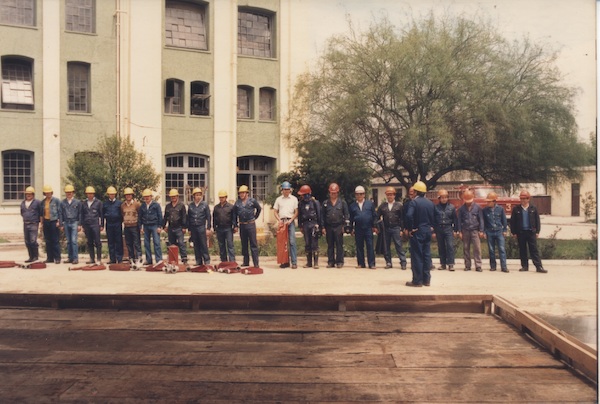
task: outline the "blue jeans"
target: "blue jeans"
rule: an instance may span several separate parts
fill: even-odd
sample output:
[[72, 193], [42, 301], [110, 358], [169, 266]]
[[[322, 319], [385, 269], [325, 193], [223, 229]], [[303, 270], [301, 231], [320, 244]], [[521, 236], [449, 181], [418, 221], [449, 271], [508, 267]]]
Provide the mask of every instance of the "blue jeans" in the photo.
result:
[[365, 257], [364, 248], [366, 243], [368, 267], [375, 267], [375, 257], [373, 245], [373, 236], [371, 228], [366, 229], [362, 229], [356, 228], [355, 231], [356, 249], [357, 261], [359, 266], [364, 267], [365, 265]]
[[158, 229], [158, 225], [143, 225], [144, 235], [144, 243], [146, 262], [148, 263], [152, 263], [152, 253], [150, 241], [152, 237], [153, 243], [156, 262], [162, 261], [162, 252], [161, 248], [160, 239], [157, 229]]
[[71, 261], [78, 261], [78, 222], [67, 222], [63, 224], [67, 243], [68, 259]]
[[451, 225], [436, 227], [436, 234], [441, 266], [442, 265], [444, 266], [449, 265], [455, 265], [454, 241], [453, 230]]
[[256, 227], [255, 223], [250, 223], [246, 224], [240, 224], [239, 228], [240, 232], [240, 237], [242, 246], [243, 264], [245, 266], [249, 265], [249, 254], [248, 245], [250, 245], [250, 250], [252, 257], [253, 265], [258, 268], [259, 264], [259, 250], [257, 240], [257, 234]]
[[221, 262], [230, 261], [235, 261], [235, 253], [233, 241], [233, 229], [230, 227], [217, 227], [217, 238], [219, 246], [220, 258]]
[[401, 227], [394, 227], [392, 228], [386, 228], [384, 237], [385, 237], [386, 248], [384, 256], [385, 260], [387, 264], [392, 264], [391, 244], [393, 240], [395, 248], [399, 258], [402, 268], [407, 266], [406, 254], [403, 248], [402, 244]]
[[296, 266], [297, 262], [297, 253], [296, 238], [295, 233], [296, 231], [295, 224], [292, 220], [292, 222], [290, 222], [288, 226], [289, 244], [289, 249], [291, 264]]
[[412, 263], [411, 268], [413, 271], [413, 276], [412, 283], [417, 284], [430, 283], [431, 276], [430, 273], [430, 269], [432, 264], [431, 251], [431, 232], [417, 232], [412, 235], [410, 239], [411, 249], [411, 261]]
[[503, 235], [501, 230], [486, 230], [487, 241], [488, 245], [490, 265], [491, 269], [496, 269], [496, 263], [495, 246], [497, 242], [500, 257], [500, 261], [501, 269], [507, 269], [506, 255], [505, 244], [505, 239]]
[[195, 260], [197, 265], [206, 264], [210, 264], [210, 257], [208, 249], [207, 240], [206, 225], [200, 226], [190, 226], [189, 229], [191, 234], [190, 239], [193, 243], [195, 256]]
[[123, 256], [123, 242], [122, 223], [106, 223], [106, 232], [109, 250], [109, 257], [111, 262], [122, 262]]

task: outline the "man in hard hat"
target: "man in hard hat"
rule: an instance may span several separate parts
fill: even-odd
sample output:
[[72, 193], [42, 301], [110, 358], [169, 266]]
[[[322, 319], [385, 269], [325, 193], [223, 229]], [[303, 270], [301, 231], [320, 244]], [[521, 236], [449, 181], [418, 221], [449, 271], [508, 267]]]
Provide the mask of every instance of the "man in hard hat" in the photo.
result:
[[329, 197], [323, 202], [321, 212], [321, 227], [326, 237], [327, 245], [327, 260], [328, 258], [327, 268], [341, 268], [344, 264], [344, 251], [343, 242], [344, 226], [350, 227], [350, 221], [348, 205], [339, 195], [340, 189], [338, 183], [331, 183], [328, 189], [329, 193]]
[[227, 201], [228, 194], [226, 190], [222, 189], [218, 191], [219, 203], [213, 208], [213, 225], [216, 232], [219, 248], [220, 258], [221, 262], [235, 262], [235, 251], [233, 242], [234, 222], [234, 205]]
[[124, 231], [123, 231], [128, 252], [130, 262], [136, 262], [142, 257], [141, 248], [141, 243], [139, 219], [140, 202], [134, 199], [134, 191], [131, 187], [124, 188], [124, 200], [121, 205], [121, 214], [123, 219]]
[[245, 185], [241, 185], [238, 190], [238, 198], [234, 205], [234, 228], [239, 228], [242, 247], [243, 262], [241, 266], [249, 266], [249, 253], [248, 246], [249, 244], [254, 267], [259, 267], [259, 253], [255, 221], [260, 215], [262, 208], [256, 199], [249, 197], [249, 188]]
[[414, 287], [430, 286], [431, 278], [430, 270], [432, 261], [431, 256], [431, 247], [432, 231], [434, 223], [434, 203], [425, 197], [427, 190], [425, 183], [421, 181], [417, 181], [413, 186], [415, 197], [409, 204], [406, 217], [406, 227], [409, 231], [411, 248], [411, 268], [413, 271], [413, 276], [411, 281], [406, 283], [407, 286]]
[[484, 228], [484, 238], [487, 239], [489, 253], [490, 267], [490, 271], [496, 271], [497, 267], [495, 249], [497, 244], [500, 260], [501, 272], [509, 273], [507, 266], [505, 244], [505, 239], [507, 232], [507, 221], [505, 212], [503, 207], [497, 205], [497, 194], [494, 192], [489, 192], [486, 199], [487, 205], [483, 210]]
[[[289, 267], [291, 262], [292, 269], [297, 269], [297, 256], [295, 219], [298, 217], [298, 200], [292, 193], [291, 185], [288, 181], [284, 181], [281, 185], [281, 195], [277, 197], [273, 206], [275, 219], [277, 220], [279, 228], [283, 228], [287, 227], [288, 252], [290, 256], [287, 259], [280, 263], [280, 268]], [[279, 255], [286, 252], [279, 251]], [[278, 248], [281, 249], [281, 247], [278, 243]]]
[[[357, 268], [365, 268], [367, 263], [370, 269], [376, 269], [374, 248], [373, 243], [373, 232], [377, 231], [375, 224], [377, 221], [377, 216], [374, 204], [369, 200], [365, 198], [366, 194], [365, 188], [359, 185], [355, 189], [355, 196], [356, 200], [349, 206], [350, 220], [351, 225], [355, 238], [357, 262]], [[365, 263], [365, 244], [366, 246], [367, 259]]]
[[305, 245], [305, 250], [307, 257], [307, 264], [303, 267], [308, 268], [312, 267], [318, 269], [318, 255], [319, 250], [318, 239], [320, 232], [321, 212], [319, 203], [312, 195], [312, 191], [309, 185], [302, 185], [298, 192], [301, 198], [298, 209], [299, 214], [298, 219], [299, 226], [304, 237]]
[[144, 246], [146, 259], [143, 265], [152, 265], [152, 259], [151, 238], [153, 243], [155, 260], [157, 264], [162, 261], [162, 253], [160, 239], [159, 235], [162, 230], [162, 223], [163, 219], [161, 206], [155, 201], [153, 199], [152, 191], [149, 189], [145, 189], [142, 193], [143, 202], [140, 207], [139, 214], [139, 220], [140, 230], [144, 235]]
[[520, 271], [528, 271], [528, 257], [527, 248], [533, 263], [536, 268], [536, 272], [543, 273], [549, 272], [543, 268], [537, 245], [537, 238], [539, 235], [541, 225], [539, 213], [536, 207], [530, 204], [530, 193], [526, 190], [521, 190], [520, 197], [521, 204], [512, 208], [510, 224], [511, 232], [518, 240], [521, 265]]
[[118, 199], [116, 197], [117, 192], [115, 187], [109, 186], [106, 193], [109, 198], [103, 202], [103, 212], [105, 224], [109, 253], [110, 264], [121, 263], [123, 259], [123, 237], [122, 228], [123, 218], [121, 210], [122, 202]]
[[377, 215], [382, 221], [384, 226], [384, 230], [383, 234], [385, 246], [384, 251], [384, 256], [386, 263], [385, 268], [392, 268], [392, 264], [391, 243], [393, 242], [403, 270], [406, 270], [407, 264], [406, 255], [402, 245], [402, 233], [404, 217], [404, 211], [402, 203], [396, 201], [396, 191], [394, 187], [387, 187], [385, 191], [386, 200], [381, 203], [377, 210]]
[[43, 193], [45, 197], [41, 202], [41, 207], [42, 211], [41, 218], [43, 228], [43, 232], [46, 246], [46, 255], [47, 253], [46, 263], [53, 263], [57, 264], [61, 263], [61, 253], [59, 240], [60, 234], [60, 200], [53, 196], [53, 190], [51, 186], [45, 185], [43, 188]]
[[444, 270], [454, 271], [455, 260], [454, 245], [454, 235], [456, 231], [456, 210], [454, 205], [449, 202], [449, 195], [447, 190], [442, 189], [438, 191], [438, 202], [435, 206], [434, 226], [441, 266], [437, 269]]
[[211, 231], [211, 213], [207, 202], [203, 200], [203, 192], [202, 188], [197, 187], [192, 190], [193, 200], [188, 206], [188, 211], [187, 224], [190, 231], [190, 239], [193, 243], [196, 263], [196, 265], [208, 265], [211, 261], [208, 248], [207, 239], [207, 231]]
[[166, 205], [163, 222], [163, 227], [167, 232], [169, 244], [178, 246], [180, 255], [183, 263], [187, 263], [187, 250], [184, 237], [187, 227], [187, 214], [185, 206], [179, 199], [179, 193], [177, 189], [171, 189], [169, 195], [171, 202]]
[[29, 258], [24, 261], [28, 263], [39, 260], [39, 246], [37, 240], [39, 228], [41, 224], [40, 220], [42, 209], [40, 201], [35, 199], [35, 191], [34, 187], [30, 186], [25, 189], [24, 194], [25, 198], [21, 203], [20, 208], [20, 212], [23, 219], [24, 227], [24, 239], [26, 247], [28, 251]]
[[465, 266], [465, 271], [471, 271], [471, 247], [473, 247], [473, 256], [477, 273], [482, 271], [482, 263], [480, 237], [483, 237], [483, 231], [484, 227], [482, 209], [478, 204], [474, 203], [474, 194], [472, 190], [468, 189], [463, 192], [462, 196], [464, 203], [458, 210], [457, 215], [457, 229], [463, 242], [463, 251]]
[[81, 231], [80, 221], [82, 204], [81, 201], [74, 197], [74, 189], [73, 185], [69, 184], [64, 187], [65, 195], [65, 199], [61, 200], [59, 215], [60, 225], [64, 230], [67, 243], [68, 259], [64, 262], [67, 263], [78, 264], [78, 231]]
[[95, 189], [91, 185], [85, 188], [86, 201], [82, 202], [80, 222], [83, 228], [87, 241], [87, 245], [90, 256], [90, 260], [85, 263], [102, 265], [102, 246], [100, 237], [100, 233], [103, 229], [104, 224], [103, 219], [103, 205], [99, 200], [95, 198]]

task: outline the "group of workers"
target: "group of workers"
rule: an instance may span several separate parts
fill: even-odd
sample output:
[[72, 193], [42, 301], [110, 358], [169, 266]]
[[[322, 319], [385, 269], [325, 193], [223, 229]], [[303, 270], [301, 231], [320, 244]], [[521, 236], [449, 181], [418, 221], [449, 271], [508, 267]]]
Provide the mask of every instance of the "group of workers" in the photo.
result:
[[[349, 206], [340, 196], [340, 187], [335, 182], [329, 185], [327, 199], [321, 203], [314, 199], [310, 185], [302, 185], [298, 191], [299, 199], [293, 195], [291, 184], [286, 181], [281, 184], [281, 194], [272, 206], [279, 226], [287, 226], [289, 260], [280, 267], [297, 268], [296, 218], [305, 243], [306, 268], [318, 268], [319, 236], [325, 235], [327, 243], [327, 268], [344, 267], [344, 233], [355, 236], [357, 267], [376, 269], [373, 233], [382, 235], [381, 251], [386, 261], [385, 268], [392, 268], [391, 245], [393, 241], [402, 269], [408, 269], [402, 238], [408, 238], [413, 276], [406, 286], [430, 286], [432, 265], [431, 241], [437, 239], [441, 270], [455, 271], [454, 238], [459, 236], [463, 243], [465, 271], [471, 270], [471, 248], [476, 271], [482, 272], [480, 238], [486, 239], [489, 247], [490, 271], [497, 270], [496, 253], [497, 246], [501, 272], [507, 272], [505, 241], [508, 230], [508, 222], [503, 208], [496, 204], [497, 195], [491, 191], [486, 198], [487, 206], [482, 209], [474, 200], [473, 192], [467, 189], [462, 196], [464, 203], [457, 209], [448, 201], [448, 191], [438, 190], [438, 204], [434, 203], [425, 197], [426, 185], [419, 180], [409, 189], [408, 198], [404, 204], [396, 200], [396, 191], [392, 186], [385, 189], [386, 200], [377, 207], [366, 196], [365, 187], [357, 186], [354, 191], [355, 199]], [[25, 199], [21, 204], [25, 241], [29, 256], [26, 262], [39, 261], [37, 234], [41, 225], [46, 243], [47, 263], [61, 263], [61, 252], [59, 242], [60, 229], [64, 230], [67, 242], [68, 259], [64, 263], [79, 263], [77, 236], [83, 229], [91, 259], [86, 264], [100, 264], [102, 259], [101, 231], [106, 231], [109, 251], [109, 264], [122, 262], [124, 255], [122, 239], [124, 235], [130, 261], [142, 261], [141, 236], [144, 235], [145, 265], [153, 265], [152, 247], [156, 264], [163, 260], [159, 234], [166, 230], [169, 244], [178, 245], [183, 263], [188, 261], [184, 234], [189, 230], [197, 265], [210, 264], [207, 237], [215, 228], [221, 261], [236, 261], [232, 235], [239, 231], [242, 244], [243, 266], [259, 266], [259, 252], [255, 222], [262, 210], [258, 201], [250, 196], [247, 185], [239, 186], [237, 199], [234, 204], [228, 203], [226, 190], [218, 191], [219, 203], [214, 206], [212, 215], [201, 188], [192, 189], [193, 200], [185, 207], [177, 189], [171, 189], [164, 213], [149, 188], [142, 192], [142, 202], [135, 200], [133, 188], [124, 188], [124, 201], [117, 199], [117, 189], [108, 186], [104, 202], [97, 199], [95, 189], [89, 185], [85, 190], [86, 200], [80, 201], [74, 197], [74, 187], [67, 184], [63, 201], [53, 196], [53, 190], [49, 185], [43, 188], [44, 199], [36, 200], [33, 186], [25, 189]], [[524, 189], [520, 195], [521, 204], [511, 210], [510, 231], [518, 240], [522, 271], [528, 271], [528, 249], [537, 272], [544, 273], [536, 241], [540, 228], [539, 212], [530, 202], [530, 194]]]

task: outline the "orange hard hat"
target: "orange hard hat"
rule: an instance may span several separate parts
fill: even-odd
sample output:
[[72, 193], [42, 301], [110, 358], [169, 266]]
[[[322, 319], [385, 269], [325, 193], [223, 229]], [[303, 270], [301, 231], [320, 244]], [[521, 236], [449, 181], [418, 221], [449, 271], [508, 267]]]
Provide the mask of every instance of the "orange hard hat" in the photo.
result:
[[302, 185], [299, 190], [298, 193], [300, 195], [311, 194], [312, 192], [312, 191], [309, 185]]
[[466, 190], [463, 194], [462, 199], [463, 197], [464, 202], [469, 203], [473, 202], [474, 198], [474, 194], [473, 191], [469, 190]]
[[330, 191], [328, 192], [339, 192], [340, 189], [338, 184], [336, 183], [331, 183], [328, 190]]

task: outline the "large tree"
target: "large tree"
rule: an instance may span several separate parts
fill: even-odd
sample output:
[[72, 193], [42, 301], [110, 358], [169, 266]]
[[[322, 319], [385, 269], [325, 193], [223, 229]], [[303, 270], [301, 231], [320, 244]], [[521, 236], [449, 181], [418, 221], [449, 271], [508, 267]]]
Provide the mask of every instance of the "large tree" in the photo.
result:
[[130, 139], [114, 135], [101, 138], [93, 150], [76, 153], [67, 163], [68, 171], [66, 181], [74, 186], [78, 197], [83, 198], [85, 188], [92, 185], [95, 189], [97, 197], [101, 199], [109, 186], [114, 186], [121, 197], [125, 187], [133, 187], [137, 199], [141, 197], [142, 190], [146, 188], [154, 189], [159, 185], [160, 177], [152, 165], [147, 159], [144, 153], [136, 149], [134, 144]]
[[444, 174], [459, 170], [473, 171], [491, 183], [544, 182], [575, 176], [582, 145], [577, 140], [573, 101], [575, 90], [563, 84], [561, 74], [554, 64], [556, 54], [526, 39], [511, 42], [505, 39], [488, 23], [459, 18], [438, 19], [433, 14], [422, 20], [414, 22], [399, 30], [386, 19], [374, 23], [364, 34], [353, 31], [331, 39], [315, 70], [300, 77], [293, 106], [292, 138], [298, 142], [326, 139], [354, 149], [384, 179], [395, 177], [406, 187], [420, 179], [432, 189]]

